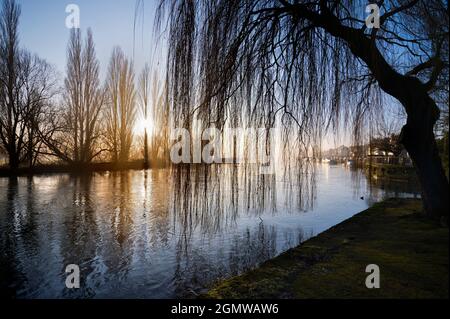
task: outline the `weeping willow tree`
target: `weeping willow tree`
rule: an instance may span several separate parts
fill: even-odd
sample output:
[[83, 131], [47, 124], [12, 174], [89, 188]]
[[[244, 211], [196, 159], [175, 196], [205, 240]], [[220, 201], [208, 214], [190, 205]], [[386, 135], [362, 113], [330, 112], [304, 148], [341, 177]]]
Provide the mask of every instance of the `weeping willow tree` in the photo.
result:
[[391, 107], [394, 101], [401, 104], [408, 118], [402, 130], [401, 141], [412, 158], [421, 184], [425, 211], [435, 219], [448, 214], [448, 183], [443, 170], [436, 145], [434, 131], [442, 101], [448, 101], [448, 17], [446, 1], [394, 0], [377, 2], [380, 8], [379, 29], [366, 26], [366, 1], [338, 0], [161, 0], [157, 16], [157, 30], [168, 30], [167, 89], [173, 116], [171, 124], [191, 129], [194, 119], [199, 119], [205, 127], [212, 125], [221, 128], [228, 124], [237, 127], [271, 127], [278, 123], [283, 126], [284, 138], [294, 136], [300, 148], [287, 148], [296, 152], [320, 149], [320, 141], [327, 132], [339, 133], [344, 128], [351, 132], [357, 146], [384, 107]]

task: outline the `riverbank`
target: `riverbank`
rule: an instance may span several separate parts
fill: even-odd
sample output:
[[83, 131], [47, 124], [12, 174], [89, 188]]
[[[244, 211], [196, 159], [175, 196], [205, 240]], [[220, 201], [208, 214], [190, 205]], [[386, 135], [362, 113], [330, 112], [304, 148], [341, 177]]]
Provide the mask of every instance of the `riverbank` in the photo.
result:
[[414, 167], [396, 164], [376, 163], [372, 163], [370, 164], [366, 164], [365, 169], [366, 172], [371, 178], [388, 180], [406, 182], [411, 182], [418, 183], [417, 175]]
[[[364, 211], [271, 260], [267, 261], [259, 267], [242, 275], [222, 281], [212, 288], [203, 298], [424, 298], [448, 298], [448, 284], [449, 260], [448, 256], [449, 232], [447, 227], [442, 227], [427, 219], [422, 213], [422, 205], [420, 200], [408, 199], [390, 199]], [[368, 264], [377, 264], [380, 269], [380, 289], [367, 289], [364, 283], [368, 274], [365, 270]]]

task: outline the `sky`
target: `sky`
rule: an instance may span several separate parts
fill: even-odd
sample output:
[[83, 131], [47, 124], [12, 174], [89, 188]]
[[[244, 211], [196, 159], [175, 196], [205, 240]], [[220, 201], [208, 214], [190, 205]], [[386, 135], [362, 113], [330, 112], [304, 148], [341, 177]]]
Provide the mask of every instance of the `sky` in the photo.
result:
[[[164, 42], [156, 43], [153, 28], [155, 11], [159, 0], [141, 0], [144, 6], [140, 7], [135, 36], [133, 38], [136, 7], [139, 0], [16, 0], [21, 6], [21, 14], [19, 28], [21, 46], [38, 55], [56, 68], [61, 85], [65, 76], [66, 64], [67, 44], [69, 39], [70, 31], [66, 26], [66, 18], [70, 14], [66, 12], [66, 7], [71, 4], [77, 5], [80, 10], [80, 28], [85, 35], [87, 28], [92, 28], [97, 55], [100, 62], [100, 80], [105, 81], [109, 60], [114, 46], [120, 45], [126, 55], [133, 58], [137, 78], [145, 63], [149, 63], [155, 70], [161, 67], [161, 58], [164, 54]], [[334, 147], [350, 141], [346, 138], [336, 140], [326, 137], [324, 148]]]
[[88, 27], [92, 29], [98, 58], [100, 62], [101, 81], [105, 79], [108, 63], [113, 47], [117, 45], [121, 46], [125, 54], [134, 59], [136, 74], [141, 70], [145, 63], [157, 65], [158, 60], [152, 57], [157, 47], [153, 38], [153, 27], [154, 15], [158, 0], [143, 0], [144, 7], [140, 7], [135, 36], [135, 41], [133, 40], [135, 15], [137, 0], [131, 0], [38, 0], [16, 0], [21, 6], [21, 15], [19, 29], [21, 46], [38, 55], [57, 68], [56, 69], [63, 80], [65, 71], [67, 47], [70, 31], [66, 26], [66, 17], [70, 14], [65, 12], [68, 4], [78, 5], [80, 12], [80, 27], [84, 35]]
[[[16, 0], [21, 6], [21, 13], [19, 28], [21, 46], [38, 55], [56, 68], [61, 85], [65, 75], [67, 47], [70, 31], [66, 26], [66, 18], [70, 14], [66, 12], [66, 7], [71, 4], [77, 5], [80, 10], [80, 26], [84, 36], [88, 28], [92, 28], [97, 55], [100, 62], [100, 79], [103, 83], [106, 76], [109, 61], [113, 47], [119, 45], [127, 56], [133, 58], [137, 78], [145, 63], [149, 63], [153, 70], [163, 69], [162, 64], [165, 48], [163, 40], [157, 43], [153, 32], [154, 16], [159, 0]], [[328, 135], [324, 141], [324, 149], [350, 143], [349, 136], [332, 137]], [[136, 8], [139, 3], [144, 4], [138, 9], [139, 15], [135, 21]], [[136, 32], [133, 31], [136, 20]]]

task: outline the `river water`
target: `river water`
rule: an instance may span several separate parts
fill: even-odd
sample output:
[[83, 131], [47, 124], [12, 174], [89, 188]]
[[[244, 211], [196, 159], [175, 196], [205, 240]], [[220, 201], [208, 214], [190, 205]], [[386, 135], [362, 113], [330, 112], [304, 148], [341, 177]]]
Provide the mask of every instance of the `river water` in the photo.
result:
[[[300, 179], [287, 178], [285, 174], [272, 176], [244, 173], [239, 168], [219, 167], [215, 172], [175, 173], [165, 169], [137, 171], [97, 173], [87, 176], [58, 175], [10, 178], [0, 178], [0, 284], [1, 294], [23, 298], [158, 298], [193, 297], [202, 292], [216, 281], [248, 270], [365, 209], [386, 197], [418, 196], [418, 189], [410, 184], [369, 182], [362, 173], [339, 165], [317, 165], [310, 175]], [[80, 269], [81, 284], [79, 289], [68, 289], [65, 285], [66, 276], [65, 269], [68, 264], [77, 264]]]

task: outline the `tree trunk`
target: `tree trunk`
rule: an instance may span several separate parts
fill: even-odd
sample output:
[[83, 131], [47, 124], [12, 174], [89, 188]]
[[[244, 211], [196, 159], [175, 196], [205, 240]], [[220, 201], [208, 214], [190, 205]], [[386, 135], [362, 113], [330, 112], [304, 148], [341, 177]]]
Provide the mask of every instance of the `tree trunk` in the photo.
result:
[[19, 167], [19, 156], [14, 152], [10, 152], [9, 155], [9, 166], [12, 171], [14, 171], [18, 169]]
[[31, 170], [33, 167], [33, 154], [34, 156], [33, 147], [33, 140], [34, 132], [30, 131], [32, 132], [29, 131], [28, 135], [29, 137], [27, 154], [28, 164], [28, 165]]
[[445, 174], [439, 154], [433, 130], [436, 122], [439, 117], [439, 111], [436, 105], [426, 92], [416, 91], [412, 89], [408, 91], [410, 96], [402, 102], [408, 114], [407, 123], [402, 129], [401, 138], [401, 142], [405, 147], [409, 154], [413, 162], [421, 185], [424, 208], [428, 216], [434, 219], [438, 220], [442, 217], [448, 218], [449, 201], [448, 197], [449, 189], [449, 184]]
[[144, 139], [144, 168], [148, 169], [147, 168], [149, 167], [148, 150], [148, 138], [147, 131], [145, 128]]

